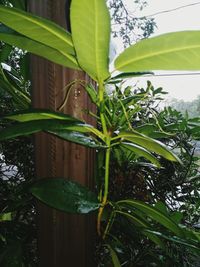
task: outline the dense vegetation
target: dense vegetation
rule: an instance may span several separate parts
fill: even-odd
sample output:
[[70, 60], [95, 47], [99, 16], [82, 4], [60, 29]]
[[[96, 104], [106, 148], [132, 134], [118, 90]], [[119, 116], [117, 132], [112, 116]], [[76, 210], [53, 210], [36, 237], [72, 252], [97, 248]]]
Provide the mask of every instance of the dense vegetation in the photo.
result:
[[[11, 266], [15, 264], [19, 266], [34, 266], [36, 262], [34, 226], [34, 208], [31, 194], [53, 207], [67, 212], [80, 213], [88, 213], [92, 211], [97, 213], [97, 232], [99, 236], [99, 242], [97, 246], [97, 257], [99, 266], [164, 266], [194, 266], [194, 258], [198, 258], [200, 238], [198, 230], [199, 180], [198, 160], [195, 156], [195, 140], [199, 138], [200, 118], [191, 119], [170, 107], [160, 111], [157, 104], [165, 93], [160, 87], [155, 89], [149, 81], [146, 88], [123, 87], [124, 79], [129, 76], [142, 75], [153, 67], [173, 69], [175, 61], [178, 68], [200, 68], [199, 63], [191, 50], [193, 46], [192, 40], [196, 43], [197, 33], [190, 33], [191, 40], [183, 33], [167, 35], [144, 41], [124, 51], [115, 61], [115, 67], [122, 72], [116, 75], [109, 72], [108, 59], [110, 25], [108, 11], [104, 1], [99, 2], [98, 10], [93, 4], [93, 0], [89, 0], [93, 11], [87, 9], [83, 1], [74, 0], [71, 11], [73, 42], [70, 34], [56, 25], [11, 8], [0, 7], [0, 19], [7, 25], [24, 35], [18, 35], [9, 28], [3, 27], [4, 32], [0, 37], [6, 43], [1, 43], [1, 59], [4, 64], [1, 67], [1, 112], [5, 114], [11, 111], [15, 114], [5, 116], [1, 121], [0, 139], [1, 143], [1, 205], [1, 231], [0, 236], [2, 252], [0, 256], [0, 261], [3, 266]], [[22, 107], [30, 108], [29, 83], [22, 73], [26, 68], [19, 61], [26, 56], [18, 49], [12, 49], [11, 45], [21, 45], [23, 49], [38, 54], [65, 66], [86, 71], [97, 83], [97, 90], [90, 84], [84, 84], [80, 81], [75, 81], [82, 85], [97, 108], [96, 116], [98, 127], [96, 128], [70, 116], [50, 111], [31, 110], [21, 111]], [[30, 185], [34, 175], [33, 164], [33, 147], [30, 139], [20, 136], [44, 130], [60, 138], [95, 149], [97, 153], [98, 173], [95, 193], [76, 183], [62, 179], [46, 179]], [[188, 47], [185, 52], [192, 62], [177, 59], [174, 54], [170, 59], [165, 50], [165, 41], [178, 51], [176, 56], [182, 53], [177, 42], [181, 35]], [[150, 57], [144, 47], [155, 49], [155, 54], [164, 53], [164, 61], [155, 56], [151, 61], [155, 66], [141, 60], [135, 65], [133, 54], [141, 53], [145, 57]], [[94, 19], [91, 26], [94, 32], [85, 33], [82, 27], [88, 20], [88, 11], [91, 16], [103, 14], [103, 25]], [[38, 26], [37, 21], [45, 27], [45, 36], [39, 33], [44, 30]], [[28, 20], [35, 33], [26, 29]], [[94, 49], [87, 51], [88, 41]], [[104, 32], [105, 38], [101, 35], [97, 38], [97, 32]], [[24, 157], [25, 151], [29, 151], [30, 158]], [[112, 92], [105, 90], [111, 86], [115, 87]], [[81, 24], [77, 25], [77, 16], [81, 18]], [[54, 30], [56, 34], [55, 42], [52, 41]], [[80, 34], [82, 34], [83, 43], [80, 43]], [[18, 40], [29, 41], [28, 45]], [[96, 51], [97, 46], [103, 49]], [[52, 58], [52, 53], [58, 56]], [[17, 152], [13, 156], [13, 149]], [[51, 191], [51, 198], [47, 195]], [[12, 253], [13, 258], [8, 257]]]

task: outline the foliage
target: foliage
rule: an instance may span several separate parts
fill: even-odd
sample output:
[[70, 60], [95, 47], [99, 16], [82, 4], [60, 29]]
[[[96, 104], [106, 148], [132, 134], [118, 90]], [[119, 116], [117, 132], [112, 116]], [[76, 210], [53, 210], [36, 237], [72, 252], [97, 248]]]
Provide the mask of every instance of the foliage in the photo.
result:
[[[17, 46], [28, 51], [44, 57], [58, 64], [75, 69], [82, 69], [97, 82], [97, 91], [90, 85], [85, 86], [88, 93], [98, 110], [98, 120], [100, 127], [96, 128], [75, 118], [55, 112], [40, 110], [28, 110], [6, 115], [2, 120], [9, 120], [13, 121], [10, 126], [1, 130], [0, 135], [0, 140], [8, 139], [37, 132], [44, 131], [63, 139], [99, 150], [101, 176], [98, 182], [98, 191], [96, 196], [86, 188], [61, 178], [42, 181], [34, 185], [30, 189], [33, 195], [53, 207], [67, 212], [84, 213], [97, 210], [97, 233], [109, 252], [114, 266], [119, 266], [123, 264], [123, 257], [118, 248], [119, 240], [111, 234], [114, 227], [121, 225], [118, 237], [129, 234], [131, 238], [142, 235], [142, 244], [147, 241], [155, 244], [169, 256], [169, 244], [180, 244], [194, 253], [199, 254], [199, 233], [191, 229], [182, 227], [180, 214], [169, 210], [163, 205], [150, 204], [134, 199], [120, 199], [114, 200], [110, 198], [110, 160], [113, 154], [117, 155], [121, 153], [138, 162], [138, 158], [142, 158], [146, 163], [150, 162], [154, 168], [161, 168], [163, 160], [171, 161], [171, 164], [181, 164], [180, 160], [170, 148], [170, 142], [165, 144], [155, 139], [159, 136], [164, 138], [170, 134], [162, 131], [162, 125], [154, 130], [150, 130], [151, 136], [147, 134], [149, 130], [148, 125], [142, 129], [129, 122], [127, 114], [130, 103], [130, 99], [121, 99], [116, 107], [110, 103], [105, 88], [107, 84], [117, 83], [118, 71], [124, 72], [121, 77], [128, 75], [141, 75], [149, 71], [159, 69], [180, 70], [191, 70], [200, 69], [198, 57], [200, 50], [199, 31], [171, 33], [141, 41], [123, 51], [116, 59], [114, 63], [114, 71], [110, 73], [109, 64], [109, 53], [110, 19], [105, 0], [96, 1], [92, 0], [73, 0], [71, 6], [71, 21], [72, 35], [54, 23], [14, 8], [0, 6], [0, 21], [17, 32], [8, 31], [0, 33], [0, 39], [8, 44]], [[134, 106], [136, 96], [132, 95], [131, 100]], [[158, 259], [160, 266], [165, 259]], [[117, 115], [117, 109], [121, 106], [121, 112]], [[74, 192], [73, 202], [70, 192]], [[60, 194], [62, 188], [66, 193]], [[51, 194], [57, 197], [52, 200]], [[125, 125], [119, 119], [124, 119]], [[75, 82], [83, 84], [80, 80]]]
[[[158, 138], [163, 142], [170, 145], [178, 154], [184, 164], [182, 165], [170, 162], [162, 159], [162, 168], [157, 168], [140, 158], [136, 158], [132, 155], [127, 156], [124, 151], [118, 152], [112, 155], [110, 167], [110, 198], [114, 201], [126, 199], [135, 199], [153, 204], [153, 203], [163, 211], [168, 211], [181, 220], [181, 223], [194, 229], [198, 226], [199, 217], [198, 208], [198, 197], [194, 198], [194, 190], [197, 193], [199, 189], [198, 180], [199, 175], [198, 166], [198, 158], [194, 157], [195, 149], [194, 138], [199, 138], [196, 126], [192, 121], [175, 110], [168, 108], [161, 111], [158, 106], [158, 104], [166, 93], [160, 88], [154, 88], [152, 84], [148, 82], [147, 88], [136, 89], [130, 86], [123, 88], [118, 84], [116, 90], [113, 91], [109, 98], [109, 103], [116, 107], [115, 112], [118, 119], [118, 125], [122, 122], [121, 127], [127, 128], [132, 126], [139, 131], [143, 132], [149, 136]], [[134, 263], [134, 266], [150, 266], [154, 264], [159, 264], [163, 265], [167, 262], [172, 265], [183, 266], [192, 266], [193, 258], [192, 254], [180, 244], [169, 243], [166, 250], [161, 250], [156, 246], [142, 236], [137, 233], [130, 237], [131, 228], [126, 233], [124, 230], [124, 224], [128, 224], [121, 218], [115, 218], [117, 223], [114, 222], [110, 231], [110, 235], [117, 237], [118, 241], [111, 239], [118, 252], [120, 245], [120, 256], [122, 260], [122, 265], [127, 266]], [[104, 257], [101, 257], [102, 266], [109, 262], [108, 251], [106, 247], [103, 246], [98, 248], [104, 252]], [[118, 103], [127, 101], [127, 105], [123, 107]], [[171, 254], [171, 250], [176, 251], [176, 253]], [[101, 173], [99, 169], [97, 173]], [[110, 107], [109, 111], [113, 109]], [[154, 227], [158, 230], [157, 226]]]
[[[1, 200], [0, 209], [0, 266], [37, 266], [37, 260], [36, 227], [35, 218], [35, 209], [33, 197], [28, 192], [29, 185], [34, 176], [33, 157], [33, 149], [32, 138], [28, 137], [20, 137], [13, 140], [2, 141], [0, 145], [0, 196]], [[1, 116], [5, 114], [30, 107], [30, 85], [28, 69], [28, 55], [20, 49], [11, 46], [1, 41], [0, 46], [0, 112]], [[15, 6], [21, 8], [25, 8], [25, 1], [0, 1], [2, 4], [10, 6], [11, 2]], [[8, 121], [0, 122], [0, 129], [4, 128], [10, 124]], [[1, 30], [8, 30], [0, 24]]]
[[119, 0], [108, 0], [107, 3], [111, 13], [112, 31], [112, 35], [115, 37], [121, 38], [125, 47], [140, 40], [144, 38], [147, 38], [153, 33], [156, 26], [155, 22], [153, 18], [148, 18], [144, 17], [140, 18], [137, 18], [134, 13], [136, 12], [137, 10], [141, 10], [146, 7], [147, 3], [147, 1], [141, 0], [140, 1], [136, 0], [132, 1], [132, 4], [134, 12], [130, 12], [124, 2], [125, 1]]

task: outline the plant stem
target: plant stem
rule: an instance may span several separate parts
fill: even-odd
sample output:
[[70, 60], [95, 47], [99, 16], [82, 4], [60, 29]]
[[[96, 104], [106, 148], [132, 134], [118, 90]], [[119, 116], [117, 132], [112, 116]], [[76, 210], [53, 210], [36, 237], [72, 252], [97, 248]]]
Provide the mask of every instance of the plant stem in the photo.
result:
[[106, 140], [105, 140], [107, 147], [105, 159], [105, 166], [104, 185], [104, 189], [102, 202], [100, 207], [99, 210], [97, 221], [97, 231], [100, 236], [101, 234], [101, 220], [104, 208], [107, 203], [108, 192], [109, 186], [109, 173], [110, 157], [110, 153], [111, 151], [110, 146], [111, 138], [109, 132], [108, 132], [105, 118], [104, 114], [104, 110], [102, 110], [102, 108], [104, 104], [104, 93], [105, 89], [103, 83], [100, 82], [99, 85], [99, 89], [98, 93], [100, 105], [100, 115], [103, 132], [106, 137]]

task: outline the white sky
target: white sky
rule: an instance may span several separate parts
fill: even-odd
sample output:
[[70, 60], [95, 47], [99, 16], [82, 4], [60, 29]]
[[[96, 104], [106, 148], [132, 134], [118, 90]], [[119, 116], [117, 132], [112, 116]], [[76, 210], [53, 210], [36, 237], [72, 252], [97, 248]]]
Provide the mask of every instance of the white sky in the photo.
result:
[[[157, 28], [152, 36], [154, 36], [168, 32], [180, 31], [187, 30], [200, 30], [200, 1], [194, 0], [168, 0], [170, 1], [162, 0], [147, 0], [148, 6], [144, 10], [137, 13], [136, 16], [147, 16], [159, 12], [163, 11], [168, 10], [182, 6], [195, 3], [199, 3], [199, 4], [166, 13], [161, 14], [154, 17], [157, 25]], [[165, 91], [169, 91], [169, 96], [188, 101], [195, 99], [197, 95], [200, 95], [200, 74], [195, 76], [186, 76], [164, 77], [158, 77], [148, 78], [148, 80], [151, 80], [154, 86], [163, 87]], [[146, 78], [140, 78], [140, 84], [146, 84], [145, 81]], [[131, 0], [126, 0], [128, 6], [131, 5]]]

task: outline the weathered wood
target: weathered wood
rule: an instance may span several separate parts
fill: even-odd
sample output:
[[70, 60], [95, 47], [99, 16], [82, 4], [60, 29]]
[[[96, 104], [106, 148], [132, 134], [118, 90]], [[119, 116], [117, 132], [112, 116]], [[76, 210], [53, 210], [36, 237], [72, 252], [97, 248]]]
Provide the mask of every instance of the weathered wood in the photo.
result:
[[[68, 266], [73, 267], [84, 267], [95, 266], [93, 262], [92, 252], [94, 248], [94, 240], [93, 231], [95, 228], [93, 217], [89, 216], [75, 215], [69, 215], [52, 209], [42, 204], [38, 204], [38, 238], [40, 267], [64, 267]], [[38, 178], [49, 177], [64, 177], [75, 180], [84, 185], [91, 187], [93, 182], [94, 151], [75, 144], [69, 143], [45, 134], [38, 134], [35, 139], [35, 144], [36, 150], [35, 154], [36, 168], [36, 174]], [[33, 106], [39, 108], [46, 108], [57, 111], [65, 96], [65, 92], [64, 87], [70, 82], [75, 79], [88, 80], [88, 78], [83, 72], [70, 70], [54, 64], [43, 59], [33, 56], [31, 64], [33, 91], [32, 97], [33, 99]], [[29, 7], [30, 11], [39, 15], [50, 19], [65, 27], [65, 0], [56, 1], [44, 0], [29, 0]], [[90, 123], [95, 123], [87, 114], [82, 111], [85, 109], [94, 109], [81, 86], [76, 86], [70, 93], [68, 104], [64, 107], [63, 112], [85, 120]]]

